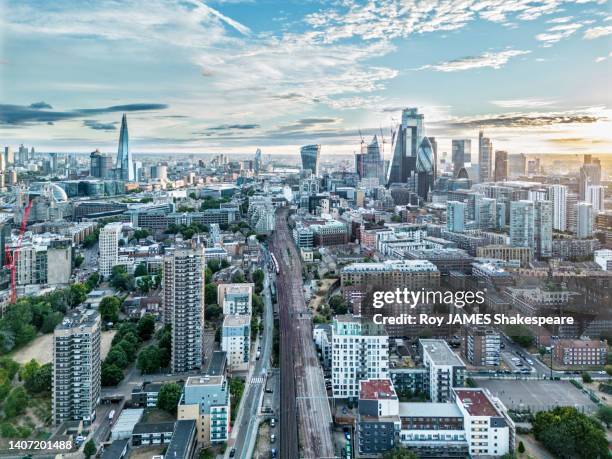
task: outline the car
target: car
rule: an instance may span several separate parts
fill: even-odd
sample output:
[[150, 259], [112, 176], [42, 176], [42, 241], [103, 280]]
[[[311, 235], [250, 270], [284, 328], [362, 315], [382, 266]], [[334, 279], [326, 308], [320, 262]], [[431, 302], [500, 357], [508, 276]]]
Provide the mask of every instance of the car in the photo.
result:
[[534, 364], [533, 360], [529, 359], [526, 359], [526, 361], [529, 365], [533, 365]]
[[230, 451], [229, 456], [230, 458], [234, 457], [236, 453], [236, 449], [234, 448], [233, 447]]
[[351, 437], [349, 432], [344, 432], [344, 435], [347, 441], [350, 441], [350, 437]]
[[276, 458], [277, 456], [276, 449], [272, 448], [270, 452], [271, 456], [271, 458]]
[[272, 418], [270, 422], [270, 426], [273, 427], [275, 427], [276, 423], [276, 422], [275, 418]]
[[270, 442], [273, 443], [275, 442], [276, 438], [275, 434], [271, 434], [270, 437]]

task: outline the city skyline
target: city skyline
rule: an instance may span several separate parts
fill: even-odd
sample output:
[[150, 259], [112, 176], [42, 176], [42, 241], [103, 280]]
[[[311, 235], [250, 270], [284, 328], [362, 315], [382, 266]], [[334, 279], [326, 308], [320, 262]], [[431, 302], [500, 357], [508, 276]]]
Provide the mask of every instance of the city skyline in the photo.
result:
[[417, 107], [425, 118], [425, 135], [436, 137], [439, 153], [451, 154], [451, 139], [477, 139], [480, 127], [493, 142], [493, 150], [532, 154], [545, 153], [604, 154], [612, 151], [611, 99], [606, 76], [610, 72], [612, 23], [609, 1], [562, 1], [462, 2], [443, 4], [433, 1], [408, 6], [392, 0], [360, 5], [354, 1], [338, 2], [283, 3], [280, 11], [274, 2], [226, 1], [207, 2], [162, 0], [114, 2], [90, 2], [87, 17], [82, 15], [83, 2], [62, 1], [47, 5], [6, 0], [2, 4], [2, 17], [0, 134], [7, 145], [32, 144], [39, 151], [77, 152], [117, 150], [121, 115], [127, 113], [130, 125], [130, 150], [137, 152], [216, 153], [252, 153], [260, 147], [263, 154], [299, 154], [300, 145], [321, 144], [321, 155], [358, 153], [360, 136], [383, 135], [385, 159], [391, 159], [391, 130], [398, 122], [403, 108]]

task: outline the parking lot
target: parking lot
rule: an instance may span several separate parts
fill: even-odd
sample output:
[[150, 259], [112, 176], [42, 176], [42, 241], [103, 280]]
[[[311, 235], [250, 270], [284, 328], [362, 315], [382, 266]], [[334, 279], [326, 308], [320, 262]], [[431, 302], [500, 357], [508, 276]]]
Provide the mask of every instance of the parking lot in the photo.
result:
[[508, 409], [529, 409], [533, 412], [551, 409], [557, 406], [571, 406], [588, 413], [594, 412], [597, 407], [587, 396], [568, 381], [530, 380], [478, 380], [478, 386], [489, 389], [492, 395], [500, 398]]

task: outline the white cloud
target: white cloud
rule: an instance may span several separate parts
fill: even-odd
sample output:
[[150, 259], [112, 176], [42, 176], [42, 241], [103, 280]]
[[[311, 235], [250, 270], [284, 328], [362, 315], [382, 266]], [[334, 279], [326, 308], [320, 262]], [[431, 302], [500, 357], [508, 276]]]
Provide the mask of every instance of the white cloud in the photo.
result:
[[598, 38], [612, 34], [612, 26], [601, 26], [595, 27], [589, 29], [585, 31], [584, 36], [585, 39], [589, 40]]
[[531, 52], [527, 50], [506, 50], [498, 52], [486, 52], [479, 56], [473, 56], [461, 58], [423, 66], [416, 70], [423, 70], [430, 69], [445, 72], [450, 72], [468, 70], [480, 68], [489, 68], [498, 69], [507, 64], [510, 59], [514, 57], [527, 54]]
[[554, 26], [549, 28], [546, 33], [542, 33], [535, 36], [536, 40], [549, 44], [555, 43], [572, 35], [584, 25], [577, 23], [567, 23]]
[[499, 100], [495, 100], [491, 101], [492, 104], [503, 108], [534, 108], [553, 105], [555, 102], [554, 100], [550, 100], [535, 98], [528, 98], [526, 99], [517, 99]]
[[600, 63], [608, 59], [608, 58], [612, 58], [612, 52], [611, 52], [606, 56], [602, 56], [598, 57], [595, 59], [595, 63]]

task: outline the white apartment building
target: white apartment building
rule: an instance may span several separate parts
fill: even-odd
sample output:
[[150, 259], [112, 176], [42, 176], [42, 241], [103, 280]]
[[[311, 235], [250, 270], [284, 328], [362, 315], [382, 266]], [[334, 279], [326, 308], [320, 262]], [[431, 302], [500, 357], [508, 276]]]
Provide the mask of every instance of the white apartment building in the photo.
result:
[[601, 249], [603, 250], [598, 250], [594, 252], [594, 261], [600, 266], [602, 270], [607, 271], [612, 271], [612, 250], [606, 249]]
[[230, 371], [244, 371], [248, 370], [250, 355], [251, 334], [250, 329], [251, 315], [227, 315], [224, 319], [222, 328], [221, 349], [227, 353], [227, 363]]
[[355, 398], [359, 396], [360, 380], [388, 378], [389, 362], [389, 338], [383, 327], [356, 316], [348, 315], [334, 317], [332, 324], [332, 385], [334, 398]]
[[252, 299], [254, 284], [250, 283], [235, 283], [233, 284], [219, 284], [217, 288], [217, 301], [219, 305], [223, 310], [223, 315], [232, 315], [236, 314], [241, 315], [252, 315]]
[[431, 402], [446, 402], [450, 401], [452, 396], [451, 389], [454, 387], [460, 387], [464, 385], [466, 368], [462, 360], [452, 351], [447, 342], [441, 339], [420, 339], [419, 344], [423, 361], [423, 365], [428, 369], [429, 375], [429, 392]]
[[548, 198], [553, 204], [553, 229], [559, 231], [566, 231], [567, 227], [567, 186], [555, 184], [557, 185], [551, 185], [548, 189]]
[[99, 264], [100, 274], [106, 277], [111, 275], [113, 267], [119, 264], [118, 250], [119, 244], [119, 240], [121, 236], [123, 223], [119, 222], [114, 222], [108, 224], [101, 229], [99, 235]]

